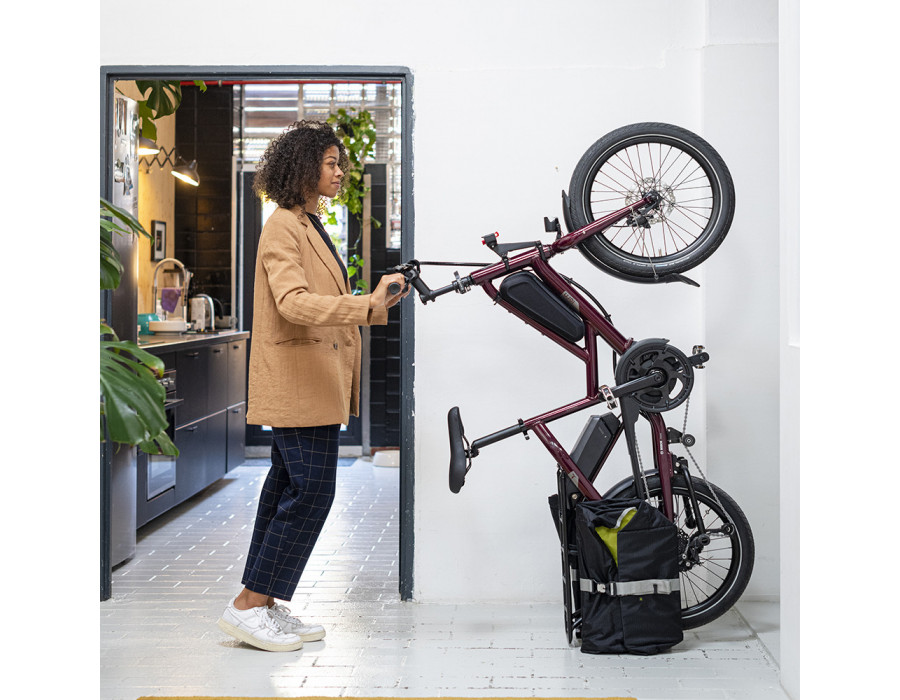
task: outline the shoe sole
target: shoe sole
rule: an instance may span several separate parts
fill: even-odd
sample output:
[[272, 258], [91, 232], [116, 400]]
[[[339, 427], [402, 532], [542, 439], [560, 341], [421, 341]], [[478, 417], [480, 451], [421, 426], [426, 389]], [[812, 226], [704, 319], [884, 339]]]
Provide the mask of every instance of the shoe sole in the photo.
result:
[[295, 651], [301, 649], [303, 645], [303, 639], [295, 643], [285, 644], [279, 644], [260, 640], [256, 638], [249, 633], [235, 626], [220, 618], [217, 623], [220, 629], [236, 639], [247, 644], [266, 651], [278, 652]]
[[305, 642], [312, 642], [322, 640], [326, 635], [324, 628], [321, 632], [317, 632], [305, 634], [299, 634], [300, 638]]

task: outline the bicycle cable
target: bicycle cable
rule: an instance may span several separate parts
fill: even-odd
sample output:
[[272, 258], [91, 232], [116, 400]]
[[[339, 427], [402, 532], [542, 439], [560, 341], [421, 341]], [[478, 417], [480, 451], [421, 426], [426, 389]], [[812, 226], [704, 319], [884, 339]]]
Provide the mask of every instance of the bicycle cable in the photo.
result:
[[646, 474], [644, 472], [637, 439], [635, 438], [634, 442], [635, 452], [638, 463], [639, 471], [643, 483], [644, 493], [644, 499], [649, 501], [650, 496], [650, 492]]
[[[611, 323], [611, 316], [599, 301], [583, 286], [572, 278], [561, 274], [564, 279], [584, 293], [599, 309], [607, 321]], [[612, 356], [613, 373], [616, 369], [618, 356], [613, 349]]]
[[458, 266], [481, 267], [486, 267], [493, 263], [475, 262], [455, 262], [433, 261], [418, 261], [419, 265], [444, 266]]

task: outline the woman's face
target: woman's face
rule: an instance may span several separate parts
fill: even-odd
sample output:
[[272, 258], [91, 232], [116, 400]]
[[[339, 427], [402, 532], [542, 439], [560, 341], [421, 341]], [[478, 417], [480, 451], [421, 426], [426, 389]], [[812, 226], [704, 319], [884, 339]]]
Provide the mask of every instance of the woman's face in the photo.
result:
[[320, 175], [318, 185], [318, 195], [334, 199], [340, 188], [342, 179], [344, 175], [338, 164], [339, 158], [339, 150], [337, 146], [331, 146], [325, 152], [320, 170]]

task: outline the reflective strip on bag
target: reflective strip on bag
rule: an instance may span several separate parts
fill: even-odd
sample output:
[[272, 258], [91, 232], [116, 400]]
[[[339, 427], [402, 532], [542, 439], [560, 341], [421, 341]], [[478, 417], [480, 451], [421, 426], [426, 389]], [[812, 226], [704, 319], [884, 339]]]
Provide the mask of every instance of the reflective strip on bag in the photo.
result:
[[581, 578], [580, 583], [580, 591], [587, 593], [601, 593], [612, 596], [647, 595], [659, 594], [667, 595], [680, 590], [680, 582], [679, 578], [671, 579], [653, 579], [637, 581], [600, 583], [590, 579]]

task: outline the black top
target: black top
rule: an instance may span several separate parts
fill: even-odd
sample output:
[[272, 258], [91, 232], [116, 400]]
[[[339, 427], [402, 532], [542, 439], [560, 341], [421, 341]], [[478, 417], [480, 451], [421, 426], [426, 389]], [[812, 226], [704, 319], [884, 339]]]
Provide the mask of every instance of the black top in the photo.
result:
[[348, 277], [346, 269], [329, 235], [324, 228], [318, 216], [312, 214], [307, 212], [308, 217], [322, 238], [328, 246], [337, 261], [346, 282], [348, 281]]

